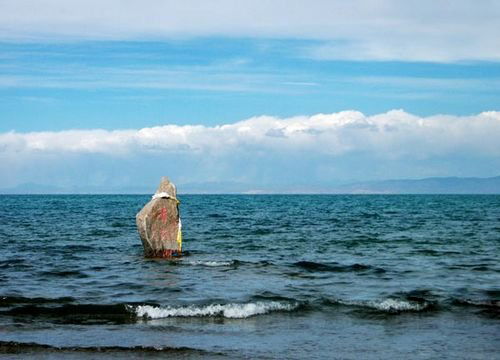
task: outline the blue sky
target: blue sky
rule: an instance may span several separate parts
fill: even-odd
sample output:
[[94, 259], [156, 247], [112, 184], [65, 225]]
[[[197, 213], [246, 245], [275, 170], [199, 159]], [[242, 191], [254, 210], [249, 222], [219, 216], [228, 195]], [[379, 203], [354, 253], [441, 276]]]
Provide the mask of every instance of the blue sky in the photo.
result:
[[228, 1], [104, 1], [21, 1], [0, 1], [0, 172], [0, 188], [36, 183], [66, 187], [79, 183], [82, 187], [107, 186], [112, 183], [123, 187], [155, 183], [158, 176], [167, 175], [180, 184], [231, 182], [246, 183], [251, 191], [281, 184], [309, 189], [343, 182], [433, 176], [492, 176], [500, 174], [500, 117], [498, 104], [500, 91], [499, 3], [492, 1], [455, 1], [452, 6], [444, 2], [354, 1], [284, 1], [239, 3]]
[[34, 131], [97, 128], [138, 128], [169, 123], [182, 124], [200, 123], [209, 125], [230, 123], [253, 116], [266, 114], [283, 117], [305, 114], [328, 113], [354, 109], [367, 114], [374, 114], [400, 108], [422, 116], [440, 113], [463, 115], [496, 109], [500, 87], [500, 64], [493, 62], [432, 63], [428, 62], [320, 60], [306, 57], [307, 50], [317, 45], [317, 40], [213, 38], [155, 41], [86, 41], [67, 43], [0, 43], [2, 77], [0, 81], [2, 121], [0, 131]]

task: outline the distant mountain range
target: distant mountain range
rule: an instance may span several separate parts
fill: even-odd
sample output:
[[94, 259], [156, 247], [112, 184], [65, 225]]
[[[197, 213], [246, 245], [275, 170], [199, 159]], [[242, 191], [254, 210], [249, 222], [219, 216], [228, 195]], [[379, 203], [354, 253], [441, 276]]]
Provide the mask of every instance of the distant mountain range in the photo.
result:
[[[178, 184], [179, 192], [185, 194], [193, 193], [208, 194], [267, 194], [271, 193], [298, 194], [411, 194], [500, 194], [500, 176], [486, 178], [470, 177], [436, 177], [413, 180], [391, 180], [362, 182], [336, 186], [312, 186], [308, 185], [298, 186], [253, 186], [248, 184], [235, 182], [215, 182]], [[150, 194], [154, 192], [155, 186], [116, 187], [77, 186], [69, 188], [29, 183], [10, 188], [0, 189], [0, 194]]]
[[500, 194], [500, 176], [487, 178], [467, 177], [436, 177], [413, 180], [392, 180], [365, 182], [346, 185], [338, 188], [338, 193], [367, 194]]

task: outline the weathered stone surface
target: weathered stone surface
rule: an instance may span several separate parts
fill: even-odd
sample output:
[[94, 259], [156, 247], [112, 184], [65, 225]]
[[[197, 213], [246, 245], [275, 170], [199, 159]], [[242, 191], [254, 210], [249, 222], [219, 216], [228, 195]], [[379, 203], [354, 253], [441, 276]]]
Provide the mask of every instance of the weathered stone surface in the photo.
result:
[[178, 236], [180, 216], [179, 218], [178, 202], [176, 196], [176, 186], [166, 177], [162, 177], [160, 184], [152, 200], [148, 202], [140, 212], [136, 216], [136, 222], [140, 237], [143, 244], [146, 257], [167, 257], [181, 251], [180, 244], [177, 243]]

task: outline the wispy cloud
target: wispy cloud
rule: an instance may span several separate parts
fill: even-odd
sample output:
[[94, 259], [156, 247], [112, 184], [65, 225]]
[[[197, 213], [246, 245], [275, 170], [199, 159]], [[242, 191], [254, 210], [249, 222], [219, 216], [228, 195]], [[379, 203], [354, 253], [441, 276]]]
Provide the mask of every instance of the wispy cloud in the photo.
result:
[[412, 88], [431, 89], [435, 90], [439, 89], [460, 90], [467, 89], [500, 90], [500, 79], [495, 77], [491, 78], [450, 78], [412, 77], [408, 76], [404, 77], [398, 76], [361, 76], [349, 78], [351, 81], [365, 84], [397, 86], [399, 88]]
[[[500, 90], [500, 82], [498, 77], [482, 78], [456, 78], [401, 76], [366, 76], [330, 74], [326, 71], [318, 74], [305, 72], [300, 69], [275, 69], [270, 66], [248, 67], [245, 62], [239, 63], [225, 63], [215, 62], [211, 64], [197, 65], [143, 65], [112, 67], [104, 65], [89, 66], [81, 64], [67, 64], [61, 67], [54, 63], [50, 66], [36, 65], [13, 65], [0, 74], [0, 88], [79, 89], [149, 89], [153, 90], [172, 89], [232, 92], [283, 93], [293, 94], [323, 91], [342, 93], [346, 87], [359, 94], [363, 93], [357, 86], [376, 86], [385, 91], [380, 93], [366, 93], [368, 97], [384, 96], [397, 97], [404, 96], [405, 91], [425, 91], [430, 94], [441, 90], [492, 91]], [[399, 89], [395, 94], [388, 91], [391, 87]], [[411, 97], [421, 96], [424, 94], [412, 92]]]
[[299, 74], [267, 71], [263, 69], [236, 68], [232, 66], [224, 67], [219, 64], [200, 66], [150, 66], [146, 67], [134, 66], [117, 68], [102, 66], [71, 65], [58, 68], [55, 64], [51, 67], [38, 67], [33, 69], [19, 68], [0, 75], [0, 88], [38, 88], [61, 89], [178, 89], [234, 92], [293, 93], [318, 84], [301, 80], [303, 76]]
[[465, 60], [500, 60], [500, 49], [497, 45], [497, 35], [500, 31], [500, 2], [487, 0], [482, 1], [462, 0], [453, 1], [453, 7], [447, 2], [424, 0], [418, 2], [391, 0], [371, 1], [367, 0], [339, 1], [318, 0], [310, 1], [267, 1], [261, 0], [238, 2], [228, 0], [202, 1], [189, 0], [183, 1], [150, 0], [141, 2], [110, 0], [104, 2], [95, 0], [77, 1], [52, 0], [40, 1], [18, 0], [0, 2], [0, 38], [5, 41], [146, 40], [216, 36], [231, 37], [316, 39], [323, 43], [308, 50], [308, 55], [318, 59], [429, 61], [450, 62]]
[[[399, 29], [392, 29], [396, 32], [387, 38], [375, 36], [369, 36], [358, 39], [351, 39], [339, 41], [327, 41], [304, 48], [303, 56], [319, 60], [389, 61], [420, 61], [442, 63], [451, 63], [459, 61], [475, 60], [492, 61], [500, 61], [500, 52], [496, 46], [496, 40], [485, 33], [467, 34], [460, 31], [455, 34], [429, 34], [422, 36], [415, 28], [415, 33], [409, 34], [405, 31], [398, 33]], [[485, 29], [486, 32], [494, 29]]]

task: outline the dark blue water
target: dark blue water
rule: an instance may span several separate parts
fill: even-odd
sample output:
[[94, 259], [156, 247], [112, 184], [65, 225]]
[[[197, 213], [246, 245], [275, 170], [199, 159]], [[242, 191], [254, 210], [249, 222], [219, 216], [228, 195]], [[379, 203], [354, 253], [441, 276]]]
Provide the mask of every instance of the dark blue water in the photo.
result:
[[495, 359], [500, 352], [500, 196], [298, 196], [272, 196], [190, 195], [180, 196], [185, 256], [174, 260], [146, 259], [135, 226], [135, 215], [151, 197], [147, 196], [0, 196], [0, 356], [8, 358], [138, 358], [249, 358], [378, 359], [399, 358], [422, 359]]

